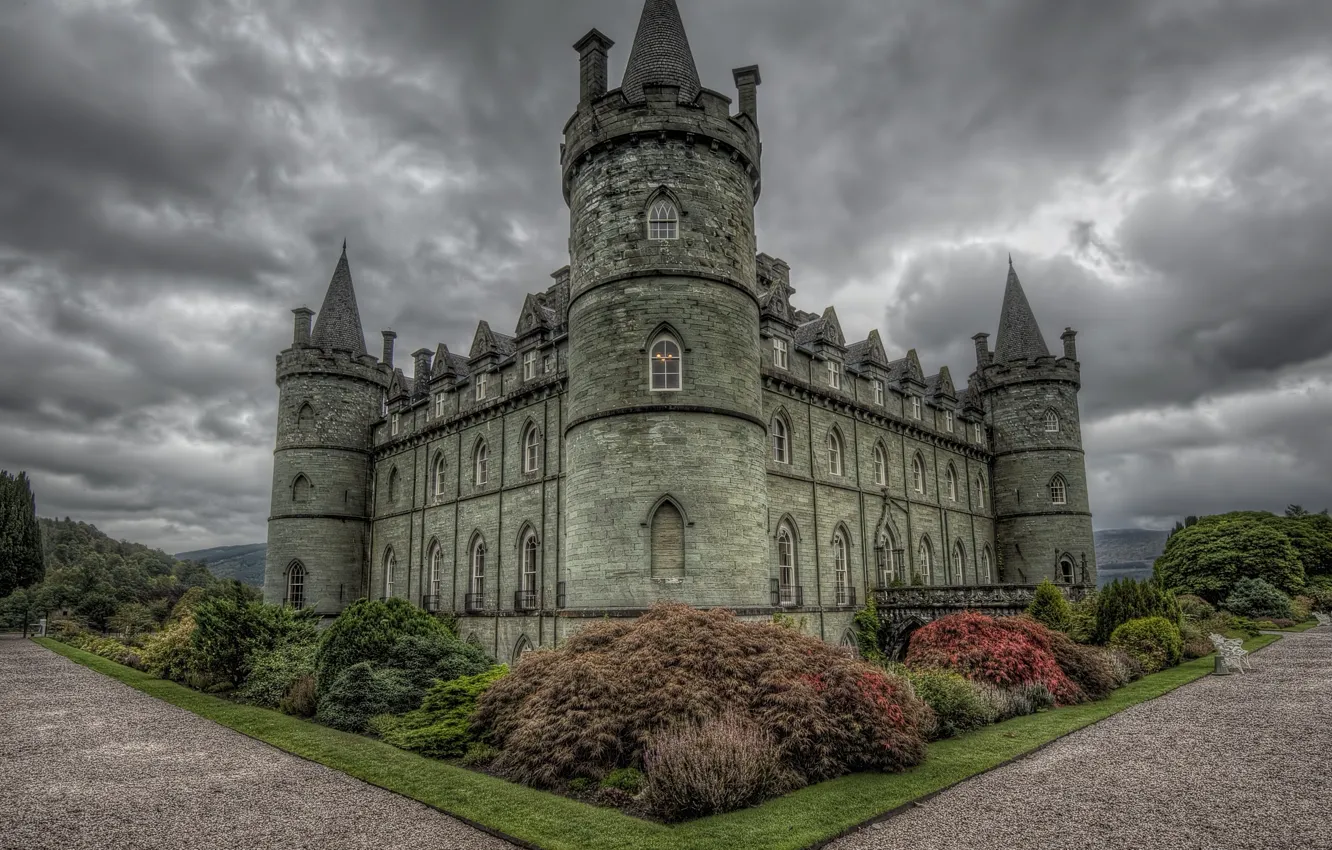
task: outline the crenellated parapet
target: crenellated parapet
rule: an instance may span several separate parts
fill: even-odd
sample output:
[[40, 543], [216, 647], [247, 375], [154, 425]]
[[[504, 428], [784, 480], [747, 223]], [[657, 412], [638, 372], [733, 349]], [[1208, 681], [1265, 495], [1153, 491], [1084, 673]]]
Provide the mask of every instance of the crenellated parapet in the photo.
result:
[[371, 355], [358, 355], [342, 350], [324, 350], [312, 347], [294, 346], [279, 353], [276, 359], [276, 376], [279, 384], [286, 378], [299, 375], [339, 376], [369, 382], [387, 388], [391, 374], [389, 368], [383, 365]]

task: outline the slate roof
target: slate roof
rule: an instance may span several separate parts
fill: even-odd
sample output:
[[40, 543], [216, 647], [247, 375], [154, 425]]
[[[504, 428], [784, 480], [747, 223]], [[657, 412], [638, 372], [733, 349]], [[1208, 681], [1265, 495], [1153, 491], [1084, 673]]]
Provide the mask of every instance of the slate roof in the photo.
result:
[[796, 343], [802, 345], [809, 345], [816, 342], [821, 342], [845, 348], [845, 341], [834, 308], [830, 306], [826, 308], [822, 316], [805, 321], [797, 327], [794, 335]]
[[643, 86], [648, 83], [679, 86], [678, 103], [692, 103], [700, 93], [701, 86], [695, 63], [675, 0], [646, 0], [620, 89], [631, 104], [644, 102]]
[[1010, 263], [993, 359], [998, 363], [1027, 360], [1040, 356], [1049, 356], [1049, 351], [1010, 259]]
[[344, 241], [342, 253], [332, 277], [325, 297], [313, 327], [311, 343], [318, 348], [349, 351], [358, 356], [367, 354], [364, 336], [352, 282]]
[[867, 339], [852, 343], [847, 347], [846, 362], [849, 366], [868, 362], [886, 366], [887, 360], [877, 330], [871, 330]]

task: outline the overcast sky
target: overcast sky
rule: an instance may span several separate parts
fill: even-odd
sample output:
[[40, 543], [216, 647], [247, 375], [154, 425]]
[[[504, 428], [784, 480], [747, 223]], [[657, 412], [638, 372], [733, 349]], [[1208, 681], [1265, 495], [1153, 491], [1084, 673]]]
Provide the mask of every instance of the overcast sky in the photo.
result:
[[[567, 262], [567, 211], [559, 191], [558, 143], [578, 97], [575, 41], [593, 25], [612, 38], [611, 85], [623, 72], [642, 4], [634, 0], [5, 0], [0, 11], [0, 467], [30, 472], [42, 515], [83, 518], [111, 534], [174, 550], [265, 540], [274, 435], [274, 355], [290, 342], [292, 306], [319, 306], [345, 236], [371, 351], [382, 327], [397, 329], [399, 355], [440, 342], [466, 352], [478, 318], [510, 332], [526, 292], [545, 289], [549, 273]], [[1051, 350], [1065, 325], [1079, 329], [1085, 443], [1095, 527], [1165, 527], [1185, 513], [1332, 506], [1332, 1], [1324, 0], [1045, 0], [679, 0], [704, 86], [733, 95], [730, 68], [759, 63], [764, 189], [757, 211], [760, 249], [790, 262], [798, 308], [836, 307], [849, 340], [880, 327], [891, 358], [915, 346], [928, 374], [947, 364], [960, 385], [974, 367], [971, 334], [995, 330], [1010, 250]]]

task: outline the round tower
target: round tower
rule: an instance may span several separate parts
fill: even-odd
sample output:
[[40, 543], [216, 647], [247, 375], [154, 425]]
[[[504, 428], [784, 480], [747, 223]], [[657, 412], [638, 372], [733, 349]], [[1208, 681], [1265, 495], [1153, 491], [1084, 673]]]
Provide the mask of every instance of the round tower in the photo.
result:
[[1051, 356], [1011, 261], [994, 353], [986, 351], [985, 334], [977, 334], [978, 377], [993, 442], [992, 492], [996, 526], [995, 531], [1002, 581], [1013, 584], [1034, 584], [1047, 579], [1063, 584], [1096, 586], [1096, 564], [1077, 396], [1081, 383], [1073, 329], [1063, 332], [1063, 357]]
[[[365, 549], [370, 519], [369, 510], [371, 427], [380, 417], [382, 394], [388, 383], [388, 372], [366, 351], [345, 246], [312, 332], [310, 309], [296, 308], [293, 344], [277, 356], [278, 418], [263, 600], [313, 608], [321, 614], [332, 615], [365, 593]], [[386, 339], [386, 359], [392, 360]]]
[[581, 57], [580, 105], [566, 126], [561, 158], [564, 196], [570, 208], [569, 386], [566, 438], [566, 598], [571, 609], [639, 609], [663, 598], [699, 605], [753, 606], [768, 604], [765, 447], [759, 377], [759, 308], [756, 291], [754, 207], [759, 191], [759, 147], [755, 90], [760, 81], [756, 66], [735, 71], [742, 112], [732, 116], [729, 98], [701, 87], [675, 0], [647, 0], [621, 88], [606, 92], [606, 53], [612, 42], [594, 29], [575, 45]]

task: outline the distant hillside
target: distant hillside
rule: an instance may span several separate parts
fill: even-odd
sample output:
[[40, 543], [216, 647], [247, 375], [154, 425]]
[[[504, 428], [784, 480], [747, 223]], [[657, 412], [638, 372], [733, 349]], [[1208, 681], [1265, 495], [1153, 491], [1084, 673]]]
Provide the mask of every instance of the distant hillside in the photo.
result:
[[188, 560], [205, 564], [213, 575], [225, 579], [235, 579], [245, 584], [255, 587], [262, 587], [266, 550], [266, 543], [258, 543], [219, 547], [178, 553], [173, 556], [182, 561]]
[[1144, 561], [1151, 562], [1162, 554], [1170, 531], [1164, 530], [1134, 529], [1109, 529], [1094, 532], [1094, 544], [1098, 564], [1108, 565], [1115, 563]]

